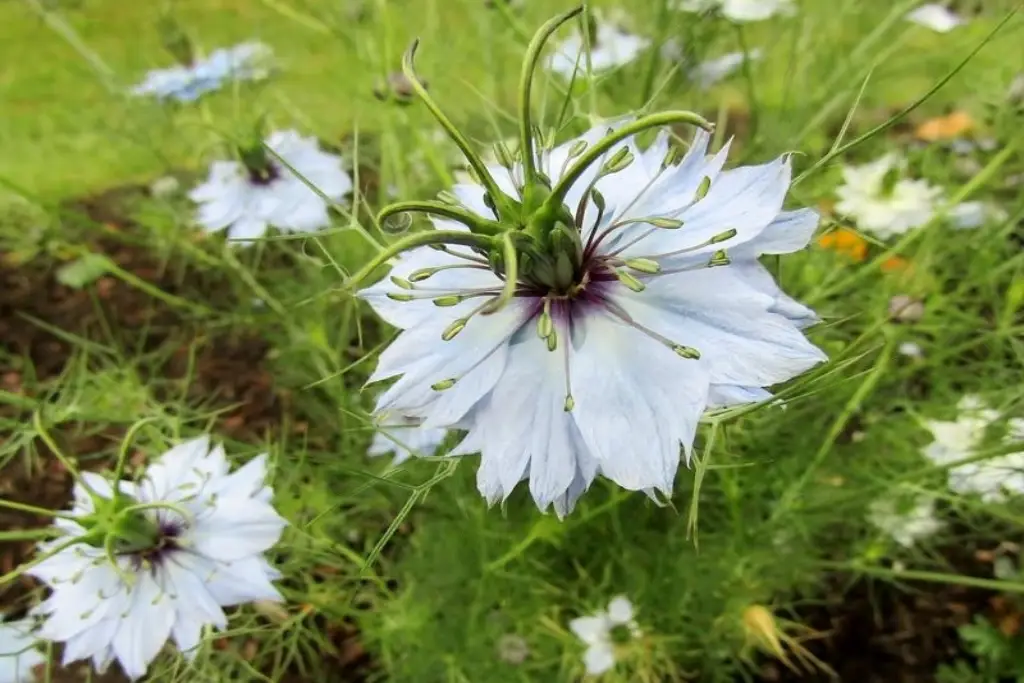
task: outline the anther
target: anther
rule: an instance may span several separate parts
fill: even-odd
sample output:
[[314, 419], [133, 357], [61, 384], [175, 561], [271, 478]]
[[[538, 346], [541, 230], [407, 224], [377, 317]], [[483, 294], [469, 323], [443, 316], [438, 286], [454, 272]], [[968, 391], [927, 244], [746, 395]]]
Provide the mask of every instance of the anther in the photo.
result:
[[643, 258], [636, 258], [624, 261], [626, 266], [636, 271], [648, 274], [658, 274], [661, 270], [661, 266], [654, 260]]
[[415, 289], [410, 281], [396, 276], [391, 276], [390, 280], [393, 284], [402, 289], [409, 290]]
[[412, 294], [405, 294], [392, 292], [389, 292], [385, 295], [390, 299], [400, 302], [407, 302], [415, 300]]
[[550, 353], [556, 350], [558, 345], [557, 333], [553, 328], [550, 334], [546, 337], [547, 347]]
[[684, 225], [682, 220], [663, 217], [655, 217], [643, 221], [657, 228], [674, 230], [682, 227]]
[[638, 293], [644, 291], [646, 287], [642, 282], [632, 275], [625, 271], [621, 270], [616, 270], [615, 273], [619, 281], [631, 290]]
[[601, 174], [604, 175], [613, 174], [623, 170], [629, 166], [634, 161], [634, 156], [628, 147], [622, 147], [607, 161], [602, 169]]
[[431, 389], [439, 392], [447, 390], [451, 388], [456, 384], [457, 380], [454, 378], [444, 380], [440, 381], [431, 385]]
[[587, 141], [580, 139], [573, 143], [568, 152], [568, 158], [571, 159], [575, 158], [579, 156], [586, 150], [587, 146]]
[[719, 250], [714, 253], [708, 263], [709, 268], [710, 267], [728, 266], [732, 261], [729, 259], [725, 250]]
[[575, 401], [572, 395], [566, 395], [563, 408], [564, 412], [570, 412], [574, 409], [575, 405]]
[[709, 243], [712, 244], [717, 244], [731, 239], [737, 235], [737, 229], [729, 229], [712, 237]]
[[671, 348], [675, 353], [683, 358], [697, 360], [701, 358], [701, 353], [695, 348], [678, 344], [674, 344]]
[[695, 197], [695, 201], [700, 201], [706, 197], [711, 187], [711, 178], [708, 176], [704, 176], [696, 191]]
[[442, 333], [441, 337], [443, 341], [449, 341], [456, 337], [466, 326], [468, 322], [468, 319], [463, 318], [455, 321], [448, 326]]
[[463, 296], [455, 295], [448, 295], [439, 297], [432, 300], [435, 306], [442, 307], [449, 307], [456, 306], [464, 300]]
[[413, 272], [409, 277], [409, 281], [413, 283], [421, 282], [431, 277], [437, 272], [437, 268], [424, 268]]
[[550, 312], [550, 299], [545, 299], [544, 304], [544, 309], [539, 317], [538, 322], [537, 331], [540, 338], [545, 339], [551, 336], [553, 332], [553, 321]]

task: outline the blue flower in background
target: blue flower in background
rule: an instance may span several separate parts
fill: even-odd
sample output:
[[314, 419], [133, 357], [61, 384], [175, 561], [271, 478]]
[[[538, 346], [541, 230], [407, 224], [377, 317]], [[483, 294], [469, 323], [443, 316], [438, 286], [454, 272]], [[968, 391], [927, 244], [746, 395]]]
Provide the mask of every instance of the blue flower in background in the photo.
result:
[[200, 59], [188, 65], [182, 65], [150, 71], [143, 82], [132, 89], [132, 94], [153, 96], [161, 99], [173, 99], [183, 103], [195, 101], [205, 94], [220, 89], [224, 84], [232, 81], [261, 80], [269, 77], [271, 53], [270, 48], [262, 43], [248, 42], [229, 48], [217, 49], [204, 59]]

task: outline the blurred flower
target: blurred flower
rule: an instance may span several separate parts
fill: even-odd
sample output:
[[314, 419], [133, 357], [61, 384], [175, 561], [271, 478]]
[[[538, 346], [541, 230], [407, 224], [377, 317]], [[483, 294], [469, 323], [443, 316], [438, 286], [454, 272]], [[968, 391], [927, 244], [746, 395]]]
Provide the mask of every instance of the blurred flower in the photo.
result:
[[625, 596], [618, 596], [610, 601], [607, 611], [600, 611], [591, 616], [580, 617], [572, 620], [569, 625], [570, 630], [587, 646], [583, 659], [587, 674], [598, 675], [607, 672], [616, 665], [616, 645], [624, 641], [641, 636], [640, 630], [634, 618], [634, 609], [632, 604]]
[[[951, 490], [961, 494], [978, 493], [985, 502], [1003, 501], [1008, 493], [1024, 493], [1024, 450], [949, 467], [953, 463], [959, 462], [975, 456], [983, 441], [988, 427], [999, 418], [999, 412], [990, 408], [977, 396], [969, 395], [962, 398], [958, 405], [959, 415], [955, 421], [940, 421], [928, 420], [923, 424], [932, 434], [934, 441], [925, 447], [923, 454], [937, 466], [948, 467], [948, 483]], [[1005, 443], [1014, 444], [1016, 429], [1020, 426], [1017, 420], [1011, 420]]]
[[[623, 66], [632, 62], [651, 44], [649, 39], [627, 32], [616, 23], [598, 18], [592, 24], [589, 37], [590, 59], [590, 67], [595, 73], [609, 70]], [[571, 78], [578, 68], [580, 73], [577, 77], [583, 75], [587, 68], [587, 41], [581, 32], [577, 31], [555, 47], [549, 63], [549, 69], [567, 78]]]
[[[212, 447], [206, 436], [177, 445], [148, 467], [140, 482], [117, 481], [118, 490], [99, 475], [86, 472], [74, 490], [73, 518], [56, 518], [55, 525], [64, 536], [39, 546], [39, 555], [51, 555], [28, 572], [48, 585], [52, 594], [34, 611], [47, 617], [39, 632], [41, 638], [64, 643], [63, 663], [91, 657], [97, 671], [103, 672], [114, 658], [130, 678], [139, 679], [170, 637], [186, 655], [194, 655], [206, 625], [224, 628], [228, 621], [221, 607], [254, 601], [281, 599], [271, 581], [279, 576], [262, 555], [276, 543], [286, 523], [271, 506], [272, 490], [265, 485], [266, 455], [259, 456], [231, 474], [223, 447]], [[98, 523], [110, 525], [103, 535], [97, 536]], [[68, 538], [80, 538], [81, 542], [67, 547]]]
[[898, 350], [899, 353], [904, 356], [917, 359], [924, 357], [924, 353], [920, 345], [914, 342], [904, 342], [899, 345]]
[[785, 16], [792, 15], [796, 11], [792, 0], [677, 0], [674, 4], [674, 9], [691, 12], [704, 12], [717, 10], [727, 19], [738, 22], [758, 21], [768, 19], [776, 15]]
[[[708, 88], [725, 79], [744, 64], [746, 56], [744, 52], [732, 52], [721, 57], [703, 62], [695, 67], [691, 72], [691, 78], [702, 88]], [[754, 49], [749, 52], [750, 59], [755, 61], [761, 58], [763, 52], [759, 49]]]
[[941, 33], [946, 33], [967, 22], [943, 5], [936, 3], [928, 3], [913, 10], [906, 15], [906, 19], [917, 24]]
[[197, 220], [202, 227], [211, 232], [226, 230], [230, 240], [254, 240], [264, 235], [269, 227], [296, 232], [312, 232], [329, 224], [328, 203], [305, 183], [310, 183], [326, 196], [337, 202], [352, 190], [352, 178], [343, 170], [341, 158], [321, 151], [316, 138], [300, 136], [296, 131], [273, 132], [264, 143], [286, 162], [287, 166], [268, 153], [258, 144], [243, 152], [243, 161], [217, 161], [213, 163], [207, 181], [191, 191], [189, 197], [200, 205]]
[[925, 311], [924, 303], [921, 300], [905, 294], [894, 295], [890, 300], [888, 308], [890, 317], [901, 322], [918, 322], [923, 318]]
[[833, 250], [850, 258], [856, 262], [861, 262], [866, 258], [868, 247], [867, 243], [856, 231], [840, 227], [821, 236], [817, 241], [820, 246]]
[[1000, 208], [985, 202], [977, 201], [959, 203], [948, 211], [947, 216], [953, 226], [959, 229], [974, 229], [982, 227], [988, 221], [999, 222], [1006, 219], [1007, 213]]
[[501, 660], [513, 664], [521, 664], [526, 661], [530, 653], [530, 649], [525, 639], [520, 636], [513, 634], [505, 634], [498, 640], [498, 655]]
[[899, 235], [924, 224], [932, 217], [942, 193], [941, 189], [932, 186], [926, 181], [900, 178], [906, 163], [895, 154], [890, 153], [872, 162], [859, 166], [845, 166], [842, 171], [844, 183], [837, 190], [838, 201], [835, 208], [839, 213], [856, 219], [858, 228], [871, 232], [883, 238]]
[[[401, 376], [378, 400], [377, 412], [421, 415], [425, 427], [469, 430], [452, 455], [482, 453], [477, 486], [491, 503], [505, 499], [525, 479], [539, 508], [565, 515], [599, 474], [628, 489], [671, 493], [680, 458], [679, 444], [689, 459], [698, 423], [705, 409], [761, 401], [771, 396], [765, 388], [794, 377], [826, 359], [800, 330], [818, 320], [813, 312], [784, 294], [758, 259], [759, 255], [790, 253], [806, 247], [819, 220], [814, 210], [782, 211], [792, 172], [788, 157], [723, 172], [728, 148], [708, 157], [709, 134], [701, 131], [679, 164], [664, 133], [644, 152], [629, 137], [603, 155], [568, 187], [564, 200], [569, 223], [559, 232], [563, 266], [520, 271], [519, 284], [495, 313], [480, 315], [503, 295], [505, 283], [485, 261], [460, 246], [412, 249], [395, 259], [392, 276], [361, 292], [386, 321], [404, 330], [382, 354], [370, 382]], [[575, 150], [598, 144], [614, 125], [599, 125], [580, 138], [540, 154], [539, 166], [554, 183], [565, 175]], [[464, 209], [483, 220], [494, 216], [481, 185], [464, 184], [451, 190]], [[507, 191], [520, 197], [523, 169], [518, 161], [511, 171], [496, 165], [487, 169]], [[438, 229], [461, 230], [452, 220], [434, 218]]]
[[898, 256], [890, 256], [883, 261], [880, 266], [882, 271], [888, 273], [897, 273], [909, 270], [911, 266], [910, 262], [905, 258]]
[[33, 631], [34, 624], [29, 620], [0, 623], [0, 683], [32, 683], [37, 680], [33, 668], [46, 663], [47, 659], [36, 647], [37, 639]]
[[869, 521], [903, 547], [910, 548], [919, 540], [929, 537], [942, 528], [942, 522], [935, 517], [934, 500], [931, 496], [921, 495], [912, 501], [912, 505], [908, 508], [905, 502], [893, 497], [879, 498], [872, 503], [869, 510]]
[[[378, 100], [385, 101], [393, 100], [395, 102], [403, 105], [410, 104], [415, 96], [415, 92], [413, 88], [413, 84], [403, 72], [399, 71], [390, 73], [386, 79], [381, 80], [375, 85], [373, 93]], [[426, 81], [421, 81], [423, 86], [427, 87]]]
[[206, 58], [198, 60], [188, 65], [182, 65], [150, 71], [143, 82], [131, 90], [134, 95], [147, 95], [184, 102], [194, 101], [206, 93], [220, 89], [224, 84], [232, 81], [261, 80], [269, 77], [270, 48], [260, 43], [248, 42], [229, 48], [217, 49]]
[[918, 126], [915, 131], [915, 135], [918, 139], [929, 142], [959, 138], [974, 128], [975, 123], [971, 116], [963, 111], [956, 111], [947, 115], [929, 119]]
[[1013, 102], [1024, 100], [1024, 73], [1017, 74], [1008, 86], [1006, 97], [1008, 101]]
[[157, 198], [165, 198], [175, 194], [180, 190], [180, 182], [176, 177], [168, 175], [157, 179], [150, 184], [149, 191], [150, 195]]
[[447, 430], [440, 428], [425, 428], [420, 425], [421, 420], [411, 416], [391, 417], [385, 416], [375, 435], [368, 452], [368, 456], [381, 456], [390, 453], [396, 454], [392, 464], [396, 465], [405, 461], [414, 454], [418, 455], [433, 456], [447, 435]]
[[835, 678], [836, 674], [829, 666], [815, 656], [787, 631], [803, 632], [804, 637], [818, 637], [822, 635], [803, 625], [796, 622], [778, 619], [769, 608], [754, 603], [743, 610], [741, 621], [747, 647], [753, 647], [768, 655], [774, 657], [785, 665], [792, 671], [802, 673], [802, 669], [795, 666], [790, 659], [790, 655], [796, 658], [806, 671], [814, 672], [815, 668], [830, 674]]

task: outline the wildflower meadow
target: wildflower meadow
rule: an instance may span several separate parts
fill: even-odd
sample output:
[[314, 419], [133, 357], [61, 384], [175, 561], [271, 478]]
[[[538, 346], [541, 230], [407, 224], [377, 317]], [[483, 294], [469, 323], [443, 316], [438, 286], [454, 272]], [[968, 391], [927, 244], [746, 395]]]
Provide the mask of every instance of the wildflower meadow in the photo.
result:
[[1024, 15], [1015, 0], [936, 3], [871, 0], [274, 0], [6, 0], [0, 3], [0, 541], [0, 682], [341, 683], [704, 682], [993, 683], [1024, 679]]

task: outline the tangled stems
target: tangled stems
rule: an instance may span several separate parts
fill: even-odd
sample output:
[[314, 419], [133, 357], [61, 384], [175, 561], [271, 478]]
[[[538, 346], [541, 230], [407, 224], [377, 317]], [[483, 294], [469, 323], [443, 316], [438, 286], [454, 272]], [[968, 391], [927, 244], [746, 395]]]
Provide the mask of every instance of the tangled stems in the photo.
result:
[[408, 201], [394, 203], [384, 207], [378, 214], [375, 221], [379, 224], [396, 214], [411, 212], [419, 212], [438, 216], [457, 221], [465, 225], [474, 233], [486, 235], [496, 235], [502, 231], [501, 225], [495, 221], [485, 219], [455, 206], [438, 201]]
[[404, 252], [415, 248], [437, 244], [457, 244], [476, 248], [488, 252], [495, 244], [495, 238], [464, 231], [448, 230], [429, 230], [409, 235], [394, 243], [378, 254], [369, 262], [348, 279], [348, 287], [354, 289], [380, 266]]

